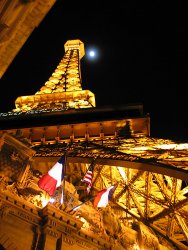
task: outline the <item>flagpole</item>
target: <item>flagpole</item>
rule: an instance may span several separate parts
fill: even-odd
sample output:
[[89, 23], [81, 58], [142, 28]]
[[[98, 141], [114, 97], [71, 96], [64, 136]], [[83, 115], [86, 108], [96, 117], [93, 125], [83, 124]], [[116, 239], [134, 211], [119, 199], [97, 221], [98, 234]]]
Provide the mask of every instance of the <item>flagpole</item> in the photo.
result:
[[69, 211], [70, 212], [75, 211], [76, 210], [89, 201], [91, 201], [95, 199], [95, 197], [96, 196], [92, 197], [89, 199], [76, 206]]
[[64, 202], [64, 197], [65, 183], [66, 170], [67, 158], [67, 153], [65, 150], [65, 159], [63, 171], [64, 171], [63, 176], [64, 176], [62, 186], [62, 191], [60, 201], [61, 204], [65, 203]]
[[[95, 200], [95, 198], [97, 199], [98, 194], [99, 194], [104, 190], [106, 191], [101, 194], [105, 194], [103, 193], [107, 192], [108, 198], [107, 202], [106, 199], [104, 204], [100, 204], [100, 206], [98, 206], [99, 202], [100, 201], [97, 201], [97, 205], [93, 207], [106, 207], [106, 206], [111, 198], [111, 197], [115, 191], [118, 185], [118, 183], [117, 183], [108, 188], [103, 189], [100, 191], [94, 196], [78, 205], [71, 209], [69, 212], [75, 211], [81, 207], [83, 205], [89, 201]], [[112, 190], [112, 193], [109, 198], [109, 194]], [[94, 202], [95, 204], [95, 201]]]
[[[69, 207], [71, 203], [72, 202], [75, 195], [81, 185], [82, 181], [82, 179], [79, 183], [79, 184], [75, 190], [74, 191], [68, 202], [67, 207]], [[87, 172], [91, 165], [92, 163], [93, 165], [97, 157], [95, 157], [90, 164], [90, 165], [86, 172], [84, 176], [85, 176]]]
[[79, 184], [76, 189], [75, 189], [68, 202], [67, 207], [69, 207], [69, 206], [73, 200], [74, 197], [76, 193], [81, 185], [82, 181], [80, 181]]

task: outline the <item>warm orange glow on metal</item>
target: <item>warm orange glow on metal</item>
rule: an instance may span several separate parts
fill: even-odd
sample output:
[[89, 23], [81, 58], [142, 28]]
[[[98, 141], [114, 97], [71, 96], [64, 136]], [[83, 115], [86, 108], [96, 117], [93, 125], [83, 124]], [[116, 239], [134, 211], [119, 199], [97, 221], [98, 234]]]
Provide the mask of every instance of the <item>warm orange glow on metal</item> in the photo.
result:
[[70, 40], [65, 43], [65, 54], [63, 58], [60, 62], [56, 69], [48, 80], [35, 95], [27, 96], [21, 96], [16, 99], [15, 103], [16, 109], [12, 110], [15, 112], [26, 112], [32, 110], [51, 110], [55, 111], [71, 109], [78, 109], [95, 107], [95, 95], [91, 91], [87, 90], [82, 90], [81, 69], [80, 60], [85, 54], [84, 48], [84, 44], [79, 40]]

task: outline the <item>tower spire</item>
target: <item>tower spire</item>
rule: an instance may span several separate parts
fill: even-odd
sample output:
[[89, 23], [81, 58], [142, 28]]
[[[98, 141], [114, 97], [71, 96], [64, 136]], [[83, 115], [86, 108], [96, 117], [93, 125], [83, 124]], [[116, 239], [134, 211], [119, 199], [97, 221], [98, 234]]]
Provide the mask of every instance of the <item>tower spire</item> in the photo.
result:
[[39, 91], [36, 92], [35, 95], [27, 96], [21, 96], [16, 99], [15, 103], [16, 109], [12, 110], [15, 112], [25, 112], [33, 110], [54, 111], [64, 110], [71, 109], [88, 108], [95, 107], [95, 95], [91, 91], [87, 90], [82, 90], [80, 59], [85, 55], [84, 46], [83, 42], [79, 40], [69, 40], [64, 44], [65, 52], [64, 56], [55, 70]]

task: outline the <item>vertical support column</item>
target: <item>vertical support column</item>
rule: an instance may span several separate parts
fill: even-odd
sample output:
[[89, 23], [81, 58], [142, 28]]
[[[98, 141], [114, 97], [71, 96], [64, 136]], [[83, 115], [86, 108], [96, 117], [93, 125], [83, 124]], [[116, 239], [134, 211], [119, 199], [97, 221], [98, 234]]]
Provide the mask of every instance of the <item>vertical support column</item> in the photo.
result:
[[43, 250], [56, 250], [56, 246], [58, 237], [59, 236], [58, 233], [59, 232], [57, 232], [53, 229], [48, 226], [46, 226], [43, 230]]
[[38, 250], [57, 250], [57, 241], [60, 236], [60, 234], [57, 230], [57, 224], [54, 217], [55, 212], [53, 211], [54, 209], [55, 208], [51, 207], [46, 206], [43, 210], [41, 214], [42, 222], [41, 220], [42, 225], [41, 230], [41, 237]]
[[40, 245], [39, 247], [41, 235], [40, 227], [37, 225], [38, 226], [33, 226], [33, 231], [32, 229], [33, 233], [33, 241], [32, 245], [33, 249], [34, 250], [40, 249]]

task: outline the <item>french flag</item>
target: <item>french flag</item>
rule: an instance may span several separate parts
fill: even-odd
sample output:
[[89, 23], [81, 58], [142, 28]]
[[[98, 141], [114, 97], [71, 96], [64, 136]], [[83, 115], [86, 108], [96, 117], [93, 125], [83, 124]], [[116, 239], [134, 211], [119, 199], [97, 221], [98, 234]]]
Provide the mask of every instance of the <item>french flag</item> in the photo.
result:
[[117, 188], [117, 184], [114, 185], [109, 187], [101, 190], [102, 191], [99, 191], [95, 197], [93, 204], [94, 207], [106, 207], [109, 201], [112, 197], [113, 193], [114, 193], [116, 188]]
[[54, 196], [53, 195], [56, 189], [60, 186], [63, 179], [65, 175], [65, 155], [63, 155], [47, 173], [43, 175], [39, 181], [38, 182], [38, 186], [42, 189], [46, 191], [50, 196]]

